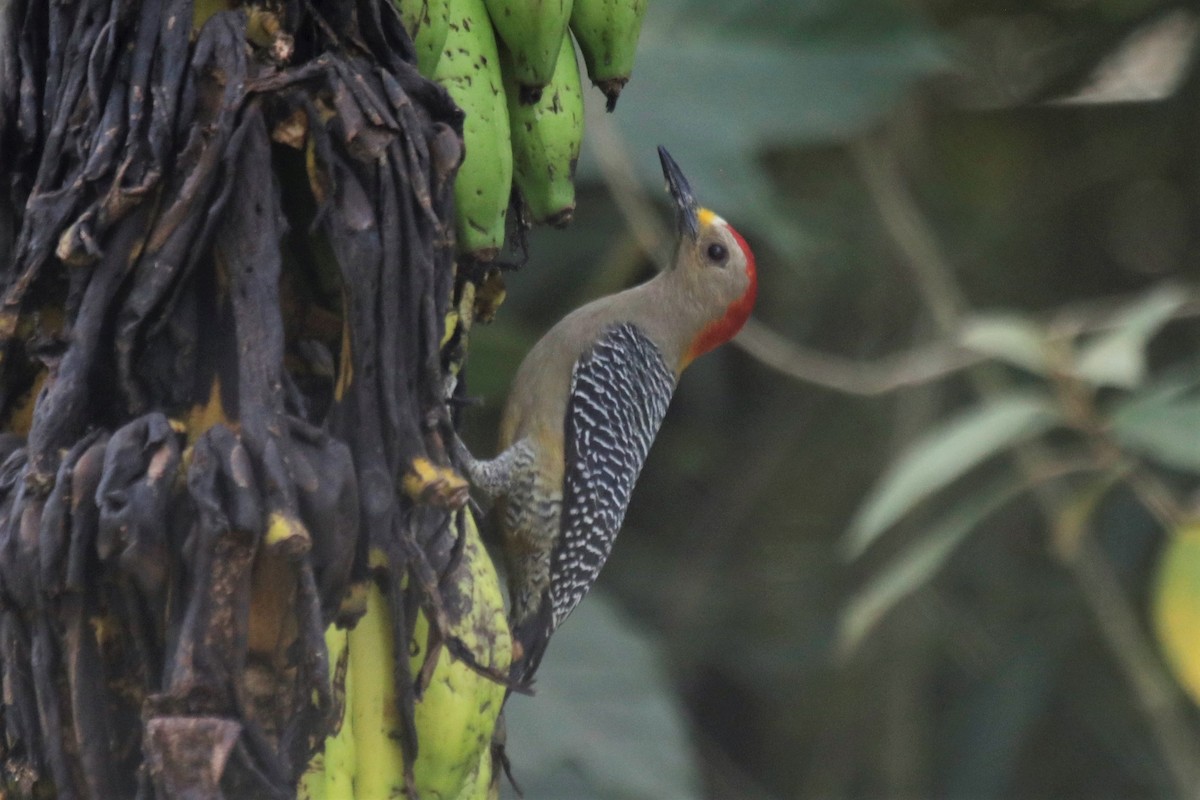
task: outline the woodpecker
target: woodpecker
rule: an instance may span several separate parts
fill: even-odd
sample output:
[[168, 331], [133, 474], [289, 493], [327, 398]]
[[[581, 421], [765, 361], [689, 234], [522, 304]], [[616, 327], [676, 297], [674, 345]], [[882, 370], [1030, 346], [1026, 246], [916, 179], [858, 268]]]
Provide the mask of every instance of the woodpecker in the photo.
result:
[[678, 241], [671, 266], [645, 283], [587, 304], [561, 319], [532, 349], [518, 369], [501, 422], [500, 456], [477, 462], [459, 441], [455, 453], [474, 485], [495, 501], [511, 599], [510, 615], [516, 650], [511, 677], [518, 686], [530, 683], [551, 636], [591, 587], [612, 549], [635, 484], [682, 372], [695, 358], [733, 337], [749, 317], [757, 294], [755, 258], [744, 239], [724, 219], [697, 204], [688, 181], [664, 147], [657, 148], [676, 211]]

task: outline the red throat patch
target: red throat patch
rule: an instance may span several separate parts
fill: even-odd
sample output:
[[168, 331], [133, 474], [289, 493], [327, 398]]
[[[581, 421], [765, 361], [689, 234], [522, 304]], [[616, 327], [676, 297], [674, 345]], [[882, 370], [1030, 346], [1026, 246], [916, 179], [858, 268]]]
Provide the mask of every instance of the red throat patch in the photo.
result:
[[696, 336], [684, 357], [684, 365], [732, 338], [738, 333], [752, 312], [757, 294], [757, 276], [755, 258], [744, 238], [729, 225], [729, 229], [746, 258], [745, 272], [748, 278], [748, 285], [744, 294], [728, 306], [722, 317], [706, 325]]

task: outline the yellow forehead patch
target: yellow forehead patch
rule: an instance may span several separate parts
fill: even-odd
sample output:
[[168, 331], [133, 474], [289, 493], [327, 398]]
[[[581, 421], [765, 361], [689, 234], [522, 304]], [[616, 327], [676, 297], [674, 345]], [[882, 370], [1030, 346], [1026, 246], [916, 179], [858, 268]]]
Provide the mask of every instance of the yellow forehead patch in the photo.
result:
[[697, 213], [697, 217], [701, 227], [708, 227], [716, 223], [724, 223], [724, 220], [710, 210], [705, 208], [700, 208]]

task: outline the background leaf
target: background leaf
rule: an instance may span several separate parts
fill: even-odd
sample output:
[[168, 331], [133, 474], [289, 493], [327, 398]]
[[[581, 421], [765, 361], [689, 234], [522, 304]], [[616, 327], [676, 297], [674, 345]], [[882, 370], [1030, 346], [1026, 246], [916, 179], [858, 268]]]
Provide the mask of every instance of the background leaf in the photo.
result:
[[1033, 394], [1012, 394], [987, 401], [939, 425], [916, 441], [892, 463], [882, 480], [873, 488], [850, 524], [846, 542], [850, 556], [859, 555], [883, 532], [918, 503], [961, 476], [985, 459], [1018, 442], [1048, 430], [1060, 421], [1059, 413], [1049, 398]]
[[1011, 314], [982, 314], [973, 316], [964, 323], [960, 336], [960, 344], [966, 348], [1038, 374], [1047, 374], [1049, 367], [1046, 355], [1046, 332], [1037, 324], [1026, 318]]
[[1075, 369], [1078, 376], [1095, 385], [1134, 388], [1143, 381], [1145, 373], [1145, 349], [1151, 339], [1187, 299], [1186, 293], [1177, 286], [1167, 285], [1156, 288], [1122, 311], [1115, 320], [1114, 330], [1100, 336], [1082, 349], [1076, 359]]
[[957, 546], [985, 519], [1020, 494], [1023, 485], [1011, 479], [995, 482], [961, 500], [937, 522], [922, 531], [918, 538], [872, 577], [864, 588], [850, 598], [839, 618], [837, 650], [843, 658], [851, 654], [876, 624], [901, 600], [927, 583], [943, 565]]
[[600, 592], [593, 592], [556, 634], [539, 671], [535, 698], [513, 697], [506, 707], [509, 754], [517, 768], [515, 776], [528, 800], [636, 798], [700, 798], [688, 732], [678, 703], [652, 643], [628, 624]]
[[1120, 444], [1164, 465], [1191, 472], [1200, 472], [1200, 397], [1188, 390], [1196, 387], [1197, 377], [1166, 380], [1152, 391], [1144, 391], [1132, 397], [1117, 408], [1110, 420], [1112, 432]]

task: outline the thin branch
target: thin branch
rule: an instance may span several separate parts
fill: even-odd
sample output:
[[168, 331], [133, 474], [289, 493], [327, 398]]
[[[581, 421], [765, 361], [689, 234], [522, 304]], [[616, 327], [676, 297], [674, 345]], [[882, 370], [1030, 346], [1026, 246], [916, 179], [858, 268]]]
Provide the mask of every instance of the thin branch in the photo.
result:
[[782, 336], [763, 323], [751, 318], [733, 342], [740, 349], [766, 366], [797, 380], [853, 395], [876, 396], [928, 383], [985, 360], [984, 356], [945, 342], [937, 342], [871, 361], [844, 358], [805, 347]]
[[[733, 343], [741, 350], [764, 365], [796, 380], [849, 394], [868, 396], [876, 396], [921, 385], [986, 362], [990, 357], [959, 345], [956, 337], [915, 346], [911, 349], [870, 360], [850, 359], [806, 347], [789, 339], [752, 317]], [[1040, 325], [1050, 341], [1111, 330], [1118, 322], [1118, 314], [1135, 295], [1120, 296], [1088, 301], [1061, 308]], [[1200, 301], [1192, 300], [1178, 308], [1170, 319], [1185, 319], [1200, 316]]]

